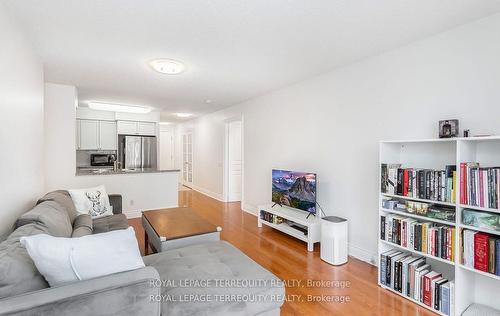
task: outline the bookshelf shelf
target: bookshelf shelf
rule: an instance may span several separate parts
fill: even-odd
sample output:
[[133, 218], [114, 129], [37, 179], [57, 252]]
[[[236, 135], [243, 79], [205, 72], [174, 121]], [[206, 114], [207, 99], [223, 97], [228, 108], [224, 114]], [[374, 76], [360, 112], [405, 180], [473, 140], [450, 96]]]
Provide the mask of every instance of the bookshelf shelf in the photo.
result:
[[454, 207], [457, 205], [454, 203], [440, 201], [436, 201], [432, 200], [415, 198], [411, 197], [396, 195], [384, 193], [381, 193], [382, 196], [394, 198], [411, 201], [422, 202], [439, 205], [450, 206]]
[[500, 211], [499, 209], [489, 208], [475, 206], [460, 204], [460, 207], [466, 209], [464, 208], [471, 209], [480, 211], [484, 211], [494, 213], [500, 213]]
[[416, 250], [401, 246], [397, 244], [381, 239], [380, 238], [380, 242], [381, 242], [395, 248], [416, 254], [420, 255], [421, 256], [445, 263], [451, 265], [455, 265], [455, 262], [445, 259], [440, 258], [429, 254], [417, 251]]
[[[380, 141], [379, 166], [383, 164], [394, 164], [406, 168], [416, 170], [448, 170], [445, 166], [456, 165], [456, 183], [454, 189], [454, 203], [423, 199], [394, 194], [396, 192], [382, 190], [382, 172], [379, 172], [379, 202], [377, 206], [379, 233], [378, 243], [379, 259], [381, 254], [392, 249], [428, 258], [428, 263], [432, 266], [432, 270], [443, 273], [447, 279], [454, 281], [454, 294], [449, 298], [454, 304], [450, 314], [460, 315], [473, 303], [483, 304], [491, 307], [500, 310], [500, 301], [497, 296], [500, 291], [500, 276], [473, 269], [460, 263], [463, 250], [462, 230], [469, 230], [487, 233], [494, 237], [500, 237], [500, 232], [489, 229], [484, 229], [462, 224], [462, 211], [466, 208], [481, 212], [500, 213], [500, 209], [466, 205], [460, 202], [462, 196], [460, 179], [462, 175], [460, 164], [465, 162], [478, 163], [481, 168], [500, 166], [500, 136], [488, 136], [464, 138], [396, 140]], [[380, 215], [393, 214], [428, 222], [446, 225], [456, 228], [454, 238], [455, 258], [454, 262], [416, 251], [382, 239]], [[429, 218], [399, 210], [384, 209], [381, 201], [388, 198], [397, 199], [403, 201], [415, 201], [453, 208], [456, 216], [454, 222]], [[381, 287], [413, 302], [418, 305], [439, 315], [443, 314], [412, 298], [406, 296], [385, 285], [378, 283]], [[403, 185], [403, 193], [406, 187], [409, 192], [415, 188], [415, 183]]]
[[467, 270], [474, 273], [490, 278], [496, 280], [500, 281], [500, 276], [497, 276], [497, 275], [485, 272], [472, 268], [466, 266], [462, 264], [457, 265], [462, 269]]
[[446, 315], [441, 312], [431, 308], [423, 303], [401, 293], [395, 290], [380, 283], [379, 282], [379, 286], [394, 293], [395, 294], [408, 300], [411, 301], [416, 304], [433, 312], [439, 315], [446, 316]]
[[449, 221], [436, 219], [410, 213], [403, 211], [382, 208], [380, 209], [382, 212], [386, 212], [401, 215], [403, 216], [421, 220], [431, 222], [438, 223], [455, 227], [455, 222], [451, 222]]
[[472, 230], [480, 232], [482, 232], [494, 235], [500, 236], [500, 231], [497, 231], [488, 229], [480, 228], [478, 227], [461, 224], [460, 223], [460, 227], [465, 229]]

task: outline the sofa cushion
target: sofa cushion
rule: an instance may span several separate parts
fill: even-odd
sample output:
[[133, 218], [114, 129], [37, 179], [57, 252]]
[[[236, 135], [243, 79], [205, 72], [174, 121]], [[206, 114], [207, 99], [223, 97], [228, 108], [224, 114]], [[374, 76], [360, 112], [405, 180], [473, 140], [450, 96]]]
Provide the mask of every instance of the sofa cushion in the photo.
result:
[[29, 223], [18, 228], [12, 233], [8, 237], [4, 242], [0, 243], [0, 298], [7, 297], [46, 288], [49, 286], [43, 276], [39, 273], [27, 252], [20, 242], [20, 237], [47, 233], [47, 228], [38, 223]]
[[[144, 257], [145, 266], [152, 266], [159, 272], [161, 280], [166, 281], [161, 287], [162, 295], [166, 295], [170, 300], [162, 303], [162, 315], [236, 315], [255, 315], [279, 308], [283, 302], [284, 288], [282, 283], [279, 279], [227, 242], [217, 241], [167, 251]], [[203, 302], [199, 300], [183, 300], [183, 296], [188, 298], [191, 294], [201, 298], [210, 296], [212, 300]], [[223, 300], [213, 299], [219, 295], [223, 296], [233, 294], [242, 296]]]
[[80, 237], [93, 234], [93, 224], [91, 216], [87, 214], [82, 214], [78, 216], [77, 216], [73, 224], [73, 232], [71, 237]]
[[19, 217], [16, 222], [16, 228], [31, 223], [39, 223], [43, 225], [47, 228], [49, 234], [56, 237], [70, 237], [73, 230], [69, 216], [64, 207], [55, 201], [44, 201]]
[[69, 216], [70, 220], [72, 224], [79, 213], [77, 211], [74, 204], [68, 191], [64, 190], [57, 190], [48, 193], [40, 199], [38, 200], [37, 205], [45, 201], [54, 201], [60, 204], [67, 212]]
[[127, 219], [124, 214], [114, 214], [114, 215], [93, 219], [93, 234], [101, 233], [121, 229], [125, 229], [129, 227]]

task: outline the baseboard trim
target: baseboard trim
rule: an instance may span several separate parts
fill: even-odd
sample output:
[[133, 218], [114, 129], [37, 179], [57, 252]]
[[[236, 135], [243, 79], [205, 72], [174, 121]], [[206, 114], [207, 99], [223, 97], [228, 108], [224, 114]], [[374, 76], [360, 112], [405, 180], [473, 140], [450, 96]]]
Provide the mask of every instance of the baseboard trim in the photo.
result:
[[223, 197], [222, 194], [216, 193], [207, 189], [201, 187], [193, 184], [193, 185], [189, 186], [192, 187], [190, 188], [196, 191], [206, 195], [217, 200], [222, 202], [226, 202]]
[[258, 207], [254, 205], [242, 202], [241, 205], [241, 209], [246, 212], [255, 216], [259, 215], [258, 214]]
[[349, 243], [348, 246], [348, 250], [349, 256], [351, 256], [355, 258], [375, 266], [377, 266], [377, 254], [373, 253], [372, 252], [362, 248]]
[[[349, 256], [353, 257], [362, 261], [377, 266], [377, 255], [367, 250], [354, 245], [350, 243], [348, 245], [348, 252]], [[247, 203], [242, 203], [242, 207], [241, 205], [242, 210], [246, 212], [255, 216], [258, 216], [258, 207], [254, 205]]]
[[140, 210], [129, 210], [127, 211], [123, 211], [123, 213], [127, 218], [128, 219], [141, 217], [142, 215], [142, 211]]
[[[142, 217], [142, 211], [146, 211], [143, 209], [140, 209], [136, 210], [123, 210], [122, 213], [128, 218], [126, 219], [137, 218]], [[172, 205], [170, 206], [161, 206], [148, 208], [149, 210], [162, 209], [180, 207], [177, 205]]]

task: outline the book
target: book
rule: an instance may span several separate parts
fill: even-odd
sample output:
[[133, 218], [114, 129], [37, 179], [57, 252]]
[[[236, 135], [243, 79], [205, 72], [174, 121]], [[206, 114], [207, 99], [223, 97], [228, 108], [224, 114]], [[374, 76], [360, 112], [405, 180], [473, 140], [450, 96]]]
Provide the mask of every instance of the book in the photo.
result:
[[500, 276], [500, 238], [498, 239], [496, 239], [495, 244], [496, 244], [495, 249], [496, 258], [495, 263], [495, 275]]
[[448, 282], [448, 280], [444, 278], [439, 278], [441, 279], [435, 279], [432, 285], [433, 293], [434, 293], [432, 299], [432, 305], [434, 309], [440, 311], [442, 303], [441, 290], [441, 286], [447, 282]]
[[439, 311], [446, 315], [450, 315], [450, 282], [446, 282], [440, 286], [440, 296], [441, 300], [439, 308]]
[[474, 268], [474, 237], [477, 232], [469, 230], [464, 230], [463, 233], [463, 239], [462, 237], [463, 242], [462, 251], [463, 251], [462, 260], [462, 264], [470, 268]]
[[489, 235], [481, 232], [475, 233], [474, 242], [474, 268], [484, 272], [488, 272], [488, 239]]
[[421, 295], [421, 279], [422, 275], [428, 272], [431, 267], [428, 263], [425, 264], [415, 269], [414, 281], [413, 298], [418, 301], [420, 301]]
[[496, 262], [496, 240], [498, 240], [494, 237], [490, 236], [488, 238], [488, 272], [494, 274], [495, 274]]
[[432, 294], [433, 296], [431, 284], [433, 280], [442, 277], [441, 273], [435, 272], [436, 271], [432, 271], [422, 276], [424, 277], [423, 292], [423, 303], [428, 306], [432, 308]]

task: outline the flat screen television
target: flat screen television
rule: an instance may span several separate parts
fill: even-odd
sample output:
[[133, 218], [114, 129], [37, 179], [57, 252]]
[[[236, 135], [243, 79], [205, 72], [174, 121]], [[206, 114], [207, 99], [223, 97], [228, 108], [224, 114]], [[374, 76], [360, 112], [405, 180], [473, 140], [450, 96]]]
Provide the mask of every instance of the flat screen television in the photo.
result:
[[294, 171], [278, 170], [272, 169], [272, 201], [276, 204], [302, 210], [314, 215], [316, 214], [316, 174], [314, 173], [298, 172]]

